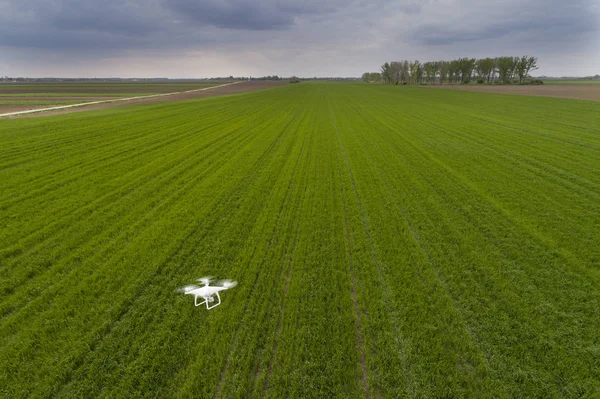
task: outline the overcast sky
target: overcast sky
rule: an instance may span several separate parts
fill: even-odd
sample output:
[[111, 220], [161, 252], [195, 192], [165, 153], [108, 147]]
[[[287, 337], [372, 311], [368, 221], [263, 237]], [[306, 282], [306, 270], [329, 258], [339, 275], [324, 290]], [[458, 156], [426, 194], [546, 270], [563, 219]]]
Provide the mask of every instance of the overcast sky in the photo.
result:
[[600, 73], [600, 0], [429, 0], [371, 1], [313, 0], [294, 1], [252, 0], [0, 0], [0, 75], [40, 77], [183, 77], [289, 75], [312, 76], [359, 76], [366, 71], [377, 71], [383, 62], [404, 59], [427, 61], [442, 59], [512, 55], [534, 55], [539, 58], [537, 75], [592, 75]]

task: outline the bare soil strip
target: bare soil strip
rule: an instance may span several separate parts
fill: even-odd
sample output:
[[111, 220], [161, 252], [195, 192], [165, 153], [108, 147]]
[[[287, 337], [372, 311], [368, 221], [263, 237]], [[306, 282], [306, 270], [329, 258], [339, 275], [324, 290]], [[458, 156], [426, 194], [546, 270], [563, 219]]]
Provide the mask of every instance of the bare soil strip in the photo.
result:
[[[261, 90], [286, 84], [286, 82], [268, 81], [249, 81], [245, 82], [237, 82], [205, 88], [172, 93], [166, 93], [154, 95], [123, 98], [90, 102], [79, 104], [75, 107], [73, 105], [44, 108], [36, 110], [31, 110], [6, 113], [0, 114], [0, 117], [15, 118], [47, 116], [76, 112], [95, 110], [100, 110], [122, 106], [145, 104], [168, 101], [186, 100], [190, 99], [231, 94], [235, 94], [252, 91]], [[59, 96], [56, 100], [60, 100]]]
[[429, 85], [420, 87], [449, 89], [478, 92], [486, 92], [506, 94], [526, 95], [537, 96], [557, 97], [561, 98], [585, 100], [596, 101], [600, 101], [600, 85], [596, 85], [592, 84], [588, 85], [580, 84], [582, 85], [542, 85], [538, 86], [520, 85]]

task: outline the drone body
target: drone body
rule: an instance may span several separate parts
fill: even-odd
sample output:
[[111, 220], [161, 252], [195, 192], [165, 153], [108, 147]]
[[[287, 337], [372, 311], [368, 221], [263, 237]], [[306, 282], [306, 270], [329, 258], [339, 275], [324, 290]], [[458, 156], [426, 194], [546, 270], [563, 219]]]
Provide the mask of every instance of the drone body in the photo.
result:
[[[205, 304], [209, 310], [221, 304], [221, 300], [219, 292], [233, 287], [237, 285], [237, 281], [227, 280], [219, 281], [220, 285], [210, 286], [211, 277], [205, 277], [203, 278], [197, 279], [205, 285], [201, 287], [194, 285], [190, 285], [182, 288], [183, 293], [186, 294], [193, 295], [195, 299], [194, 304], [198, 306]], [[212, 304], [215, 300], [215, 294], [218, 300], [216, 304]], [[198, 302], [200, 298], [202, 301]]]

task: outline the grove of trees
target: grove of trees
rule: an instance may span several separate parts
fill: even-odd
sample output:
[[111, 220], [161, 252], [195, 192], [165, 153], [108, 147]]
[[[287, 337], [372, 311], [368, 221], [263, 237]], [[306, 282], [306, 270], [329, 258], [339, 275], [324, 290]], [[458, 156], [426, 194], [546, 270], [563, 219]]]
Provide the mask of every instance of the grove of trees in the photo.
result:
[[523, 84], [528, 83], [541, 83], [540, 81], [532, 80], [529, 73], [537, 69], [537, 58], [525, 55], [521, 57], [504, 57], [476, 59], [472, 58], [461, 58], [449, 61], [435, 61], [422, 63], [418, 60], [412, 61], [385, 62], [381, 67], [381, 72], [367, 72], [362, 75], [362, 80], [366, 82], [379, 82], [387, 84], [429, 84], [433, 83], [446, 84], [453, 84], [468, 83], [475, 78], [478, 83], [500, 83], [504, 84], [515, 83]]

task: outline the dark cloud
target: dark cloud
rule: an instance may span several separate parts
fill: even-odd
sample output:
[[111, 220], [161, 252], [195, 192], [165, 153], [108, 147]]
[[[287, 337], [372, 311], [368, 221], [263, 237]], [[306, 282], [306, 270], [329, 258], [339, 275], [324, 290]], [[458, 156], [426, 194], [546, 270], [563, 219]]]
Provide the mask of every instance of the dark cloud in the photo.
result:
[[0, 14], [0, 45], [15, 47], [50, 49], [119, 48], [143, 46], [150, 34], [165, 29], [168, 25], [163, 21], [164, 15], [151, 7], [144, 7], [143, 1], [130, 1], [126, 2], [114, 0], [91, 1], [57, 0], [50, 2], [38, 0], [20, 0], [7, 11]]
[[[0, 45], [17, 47], [69, 49], [94, 48], [138, 48], [174, 46], [186, 47], [191, 44], [205, 43], [207, 37], [217, 41], [228, 36], [215, 34], [215, 30], [254, 31], [266, 31], [287, 29], [293, 26], [296, 17], [310, 15], [321, 16], [335, 11], [343, 2], [321, 1], [289, 2], [268, 0], [257, 2], [245, 0], [100, 0], [56, 0], [52, 2], [44, 0], [16, 0], [0, 12]], [[243, 41], [244, 37], [238, 34], [238, 39]]]
[[49, 24], [58, 30], [82, 32], [98, 32], [129, 36], [145, 35], [158, 30], [168, 24], [163, 20], [165, 16], [155, 10], [150, 9], [140, 2], [106, 0], [94, 2], [84, 2], [69, 0], [63, 0], [59, 7], [48, 19]]
[[293, 25], [296, 16], [306, 14], [316, 14], [334, 10], [329, 6], [320, 6], [316, 4], [304, 3], [298, 4], [266, 1], [254, 2], [248, 1], [214, 0], [199, 1], [189, 0], [169, 0], [164, 2], [166, 8], [173, 11], [182, 17], [201, 24], [221, 28], [241, 30], [277, 30], [289, 28]]
[[[203, 43], [209, 39], [222, 40], [227, 36], [215, 34], [216, 30], [241, 31], [275, 31], [288, 30], [296, 25], [296, 21], [300, 18], [329, 23], [339, 34], [352, 33], [358, 28], [355, 21], [344, 20], [344, 16], [352, 15], [353, 11], [367, 22], [376, 25], [384, 19], [406, 16], [397, 26], [406, 28], [407, 32], [397, 32], [416, 44], [427, 45], [444, 45], [497, 38], [506, 35], [537, 30], [548, 40], [559, 40], [596, 29], [597, 15], [591, 12], [591, 0], [531, 0], [527, 2], [508, 0], [494, 4], [477, 0], [454, 0], [443, 2], [432, 0], [422, 2], [381, 0], [373, 1], [311, 0], [307, 1], [197, 0], [11, 0], [0, 11], [0, 45], [20, 47], [68, 49], [93, 48], [138, 48], [176, 46]], [[243, 41], [249, 38], [238, 35], [233, 40]], [[392, 26], [388, 29], [393, 36], [397, 27]]]
[[519, 4], [499, 4], [495, 7], [491, 7], [486, 3], [472, 3], [465, 1], [461, 10], [463, 14], [456, 18], [421, 24], [410, 30], [408, 37], [417, 44], [432, 45], [448, 45], [501, 38], [505, 36], [522, 36], [549, 43], [561, 43], [575, 39], [579, 36], [596, 30], [598, 25], [597, 16], [590, 12], [592, 6], [588, 0], [578, 0], [567, 2], [560, 0], [534, 0]]

